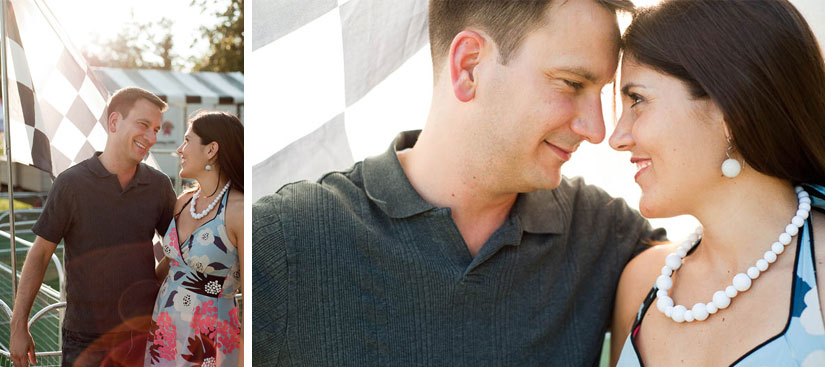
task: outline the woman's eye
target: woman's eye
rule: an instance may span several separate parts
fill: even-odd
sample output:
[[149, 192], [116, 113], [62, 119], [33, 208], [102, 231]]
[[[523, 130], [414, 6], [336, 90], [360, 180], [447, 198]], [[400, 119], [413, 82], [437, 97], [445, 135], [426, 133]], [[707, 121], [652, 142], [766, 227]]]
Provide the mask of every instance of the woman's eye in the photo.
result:
[[632, 100], [631, 108], [635, 106], [639, 103], [644, 101], [644, 100], [640, 95], [633, 93], [632, 93], [627, 96]]

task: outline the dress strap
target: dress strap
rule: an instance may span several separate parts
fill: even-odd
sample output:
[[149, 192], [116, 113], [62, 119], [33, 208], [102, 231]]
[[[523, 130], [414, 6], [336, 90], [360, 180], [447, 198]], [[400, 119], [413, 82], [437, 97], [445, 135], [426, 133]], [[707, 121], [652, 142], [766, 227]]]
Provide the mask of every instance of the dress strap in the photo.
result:
[[[800, 315], [806, 308], [815, 311], [816, 316], [821, 315], [821, 307], [817, 293], [818, 286], [817, 283], [814, 238], [812, 218], [813, 218], [813, 210], [807, 219], [805, 224], [799, 234], [799, 251], [798, 260], [795, 269], [794, 285], [792, 293], [793, 300], [791, 310], [791, 315]], [[820, 208], [815, 204], [815, 210]], [[820, 319], [819, 323], [823, 323]]]
[[219, 214], [221, 217], [222, 222], [225, 223], [225, 208], [227, 204], [229, 194], [231, 190], [231, 188], [227, 189], [223, 196], [221, 200], [221, 203], [219, 207]]
[[[641, 323], [644, 317], [648, 310], [653, 304], [657, 297], [658, 287], [654, 284], [650, 291], [645, 298], [642, 304], [638, 310], [634, 321], [631, 330], [630, 337], [635, 349], [635, 342], [636, 338], [641, 326]], [[698, 247], [701, 243], [701, 237], [696, 244], [687, 252], [686, 256], [688, 256], [694, 252]]]
[[177, 218], [186, 208], [190, 203], [192, 199], [191, 195], [190, 197], [185, 203], [182, 207], [181, 210], [174, 215]]

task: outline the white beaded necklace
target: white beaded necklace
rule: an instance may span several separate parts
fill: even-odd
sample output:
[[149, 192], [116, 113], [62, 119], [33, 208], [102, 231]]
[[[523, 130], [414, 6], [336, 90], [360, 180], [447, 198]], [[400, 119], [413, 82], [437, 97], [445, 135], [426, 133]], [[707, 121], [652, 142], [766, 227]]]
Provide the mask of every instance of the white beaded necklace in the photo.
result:
[[745, 292], [751, 287], [752, 281], [758, 278], [760, 274], [768, 269], [769, 265], [777, 260], [777, 256], [783, 252], [785, 247], [791, 243], [792, 237], [798, 233], [804, 222], [808, 218], [811, 207], [811, 200], [808, 193], [799, 185], [795, 188], [799, 201], [798, 210], [776, 242], [771, 245], [771, 249], [760, 259], [744, 273], [737, 274], [733, 277], [732, 284], [714, 293], [711, 302], [705, 303], [696, 303], [690, 310], [682, 305], [674, 305], [673, 299], [669, 295], [669, 290], [673, 287], [672, 273], [681, 266], [683, 259], [692, 247], [696, 245], [702, 234], [701, 226], [678, 247], [677, 251], [668, 255], [665, 260], [665, 265], [656, 281], [657, 293], [657, 309], [667, 317], [678, 323], [684, 322], [703, 321], [720, 310], [727, 308], [735, 297], [741, 292]]
[[230, 186], [231, 181], [228, 181], [220, 192], [215, 198], [212, 203], [210, 203], [206, 209], [200, 213], [196, 213], [195, 204], [200, 193], [202, 189], [200, 189], [193, 195], [190, 206], [190, 214], [195, 220], [199, 220], [208, 214], [215, 206], [222, 197], [224, 193]]

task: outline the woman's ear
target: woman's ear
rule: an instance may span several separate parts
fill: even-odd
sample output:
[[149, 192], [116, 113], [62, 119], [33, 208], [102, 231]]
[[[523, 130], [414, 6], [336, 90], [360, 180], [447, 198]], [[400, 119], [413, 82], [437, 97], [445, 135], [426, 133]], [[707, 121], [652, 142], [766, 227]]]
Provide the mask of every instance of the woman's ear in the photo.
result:
[[210, 161], [217, 156], [217, 155], [219, 148], [219, 144], [215, 141], [214, 141], [206, 145], [208, 146], [207, 150], [207, 155]]

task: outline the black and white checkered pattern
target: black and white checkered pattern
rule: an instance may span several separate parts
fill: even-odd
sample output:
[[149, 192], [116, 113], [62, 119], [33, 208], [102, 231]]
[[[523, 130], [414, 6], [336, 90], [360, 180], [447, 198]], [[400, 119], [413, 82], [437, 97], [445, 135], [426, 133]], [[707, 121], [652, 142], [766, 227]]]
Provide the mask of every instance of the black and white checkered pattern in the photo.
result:
[[[252, 55], [246, 73], [256, 76], [245, 81], [247, 106], [253, 106], [253, 117], [255, 133], [250, 135], [254, 149], [246, 153], [253, 166], [253, 200], [272, 192], [284, 183], [302, 179], [316, 180], [323, 172], [348, 168], [354, 161], [384, 151], [397, 131], [422, 127], [426, 117], [432, 87], [427, 28], [428, 0], [253, 0], [248, 14], [251, 24], [248, 41]], [[385, 117], [373, 118], [383, 107], [392, 112]]]
[[8, 101], [12, 159], [16, 162], [34, 166], [49, 173], [54, 177], [64, 170], [89, 157], [97, 150], [103, 150], [107, 137], [105, 126], [105, 114], [108, 92], [93, 74], [80, 54], [75, 50], [42, 0], [8, 0], [7, 29]]

